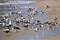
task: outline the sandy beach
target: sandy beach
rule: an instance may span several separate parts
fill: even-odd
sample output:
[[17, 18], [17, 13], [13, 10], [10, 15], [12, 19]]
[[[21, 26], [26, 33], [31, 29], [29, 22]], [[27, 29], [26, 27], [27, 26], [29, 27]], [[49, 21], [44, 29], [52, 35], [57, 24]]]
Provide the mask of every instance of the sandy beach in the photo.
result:
[[[27, 30], [24, 29], [24, 27], [21, 28], [22, 30], [20, 32], [12, 32], [10, 36], [6, 36], [7, 34], [4, 33], [2, 30], [0, 30], [1, 33], [0, 33], [0, 40], [60, 40], [60, 34], [57, 31], [52, 31], [50, 32], [50, 31], [47, 31], [47, 32], [45, 30], [40, 30], [37, 32], [34, 31], [33, 29]], [[59, 26], [60, 25], [60, 0], [41, 0], [41, 1], [30, 4], [31, 6], [38, 8], [40, 11], [46, 12], [49, 16], [48, 17], [49, 19], [48, 19], [49, 21], [54, 21], [54, 18], [57, 17], [59, 19], [57, 21]], [[45, 7], [46, 6], [48, 5], [49, 7], [47, 8]], [[49, 35], [50, 34], [54, 36], [51, 36]], [[45, 36], [46, 36], [46, 39]], [[56, 35], [56, 34], [58, 34]], [[60, 31], [60, 30], [59, 30]], [[53, 34], [54, 34], [54, 35]], [[48, 37], [49, 36], [49, 37]]]
[[[53, 20], [56, 16], [58, 19], [58, 21], [57, 21], [59, 24], [60, 26], [60, 0], [40, 0], [42, 1], [38, 2], [31, 4], [31, 5], [36, 7], [41, 10], [41, 11], [46, 12], [49, 14], [49, 21], [53, 21]], [[60, 40], [60, 34], [57, 34], [59, 35], [49, 37], [42, 40]], [[49, 7], [48, 8], [44, 7], [48, 5]]]
[[[41, 11], [46, 12], [49, 14], [49, 20], [52, 21], [53, 21], [53, 20], [56, 16], [58, 18], [58, 22], [60, 25], [60, 1], [58, 0], [40, 0], [42, 1], [31, 4], [32, 6], [36, 7], [41, 10]], [[48, 8], [44, 7], [48, 5], [49, 7]]]

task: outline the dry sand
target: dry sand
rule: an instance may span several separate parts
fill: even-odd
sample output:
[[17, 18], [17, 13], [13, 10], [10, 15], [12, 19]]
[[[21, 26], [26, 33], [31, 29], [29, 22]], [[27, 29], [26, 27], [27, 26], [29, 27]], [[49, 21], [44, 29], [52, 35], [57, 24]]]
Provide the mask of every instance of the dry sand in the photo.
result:
[[[58, 18], [58, 22], [60, 25], [60, 1], [58, 0], [40, 0], [42, 1], [31, 4], [32, 6], [36, 7], [42, 11], [45, 12], [49, 13], [49, 20], [52, 21], [53, 21], [53, 20], [56, 16]], [[48, 5], [50, 7], [47, 8], [44, 6]]]

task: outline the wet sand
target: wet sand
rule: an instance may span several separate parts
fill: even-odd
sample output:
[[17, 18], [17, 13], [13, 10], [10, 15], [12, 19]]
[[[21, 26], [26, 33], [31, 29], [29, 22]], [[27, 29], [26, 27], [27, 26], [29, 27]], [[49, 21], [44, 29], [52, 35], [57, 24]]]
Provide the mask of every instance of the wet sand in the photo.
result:
[[60, 34], [58, 34], [58, 35], [50, 37], [43, 39], [44, 40], [60, 40]]
[[[17, 32], [17, 33], [13, 33], [10, 36], [6, 36], [6, 34], [1, 31], [0, 31], [1, 33], [0, 33], [0, 40], [38, 40], [37, 36], [38, 36], [38, 33], [35, 33], [35, 31], [32, 30], [24, 30], [24, 27], [23, 30], [21, 30], [20, 32]], [[40, 32], [41, 32], [41, 31]], [[42, 34], [42, 33], [41, 34]]]
[[[21, 27], [22, 30], [20, 32], [16, 32], [12, 31], [10, 35], [8, 36], [9, 35], [0, 30], [0, 40], [47, 40], [49, 39], [54, 40], [52, 39], [56, 40], [60, 37], [58, 34], [60, 33], [59, 29], [58, 31], [52, 31], [40, 30], [36, 32], [32, 29], [27, 30], [26, 31], [24, 27]], [[55, 38], [56, 38], [57, 39], [55, 39]]]

